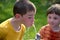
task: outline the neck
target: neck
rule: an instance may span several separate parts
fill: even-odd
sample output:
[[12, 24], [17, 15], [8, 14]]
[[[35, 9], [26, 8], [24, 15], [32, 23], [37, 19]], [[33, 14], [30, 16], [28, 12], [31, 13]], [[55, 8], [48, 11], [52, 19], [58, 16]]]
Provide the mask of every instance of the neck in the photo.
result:
[[21, 25], [20, 21], [16, 20], [18, 19], [12, 18], [11, 23], [15, 31], [19, 31], [20, 27], [20, 23]]

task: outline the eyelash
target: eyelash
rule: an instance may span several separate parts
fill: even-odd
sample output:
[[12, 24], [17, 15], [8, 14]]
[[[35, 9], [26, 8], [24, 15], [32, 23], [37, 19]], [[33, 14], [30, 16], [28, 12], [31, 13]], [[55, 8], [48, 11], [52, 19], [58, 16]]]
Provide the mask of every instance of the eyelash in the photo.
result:
[[55, 17], [54, 19], [56, 20], [58, 18]]
[[[54, 17], [55, 20], [58, 18]], [[51, 17], [48, 18], [51, 19]]]
[[48, 18], [51, 19], [51, 17]]
[[33, 17], [28, 17], [30, 19]]

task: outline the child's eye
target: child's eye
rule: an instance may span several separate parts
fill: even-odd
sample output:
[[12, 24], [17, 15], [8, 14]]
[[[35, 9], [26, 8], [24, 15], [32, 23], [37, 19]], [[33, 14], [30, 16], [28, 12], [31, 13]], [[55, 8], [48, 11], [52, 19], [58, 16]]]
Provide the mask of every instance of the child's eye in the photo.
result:
[[50, 19], [51, 19], [50, 15], [49, 18]]
[[33, 17], [28, 17], [30, 19]]
[[54, 17], [55, 21], [57, 18], [58, 17]]

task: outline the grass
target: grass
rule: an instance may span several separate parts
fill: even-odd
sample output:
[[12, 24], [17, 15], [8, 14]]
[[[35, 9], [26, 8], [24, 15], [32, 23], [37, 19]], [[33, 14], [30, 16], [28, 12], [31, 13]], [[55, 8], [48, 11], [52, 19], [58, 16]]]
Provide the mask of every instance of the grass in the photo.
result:
[[[34, 0], [31, 0], [35, 5], [37, 9], [37, 11], [35, 17], [35, 22], [36, 32], [35, 34], [35, 30], [34, 27], [29, 28], [31, 29], [26, 29], [29, 30], [25, 33], [24, 38], [24, 40], [28, 40], [28, 38], [31, 40], [33, 40], [35, 38], [36, 34], [42, 26], [46, 24], [47, 23], [46, 16], [46, 8], [47, 10], [46, 6], [44, 6], [38, 3], [40, 3], [40, 2], [36, 0], [32, 1]], [[7, 5], [6, 3], [6, 5], [2, 3], [0, 3], [0, 10], [1, 8], [0, 13], [0, 23], [9, 18], [13, 16], [13, 11], [12, 13], [13, 5], [15, 1], [13, 1], [13, 2]]]

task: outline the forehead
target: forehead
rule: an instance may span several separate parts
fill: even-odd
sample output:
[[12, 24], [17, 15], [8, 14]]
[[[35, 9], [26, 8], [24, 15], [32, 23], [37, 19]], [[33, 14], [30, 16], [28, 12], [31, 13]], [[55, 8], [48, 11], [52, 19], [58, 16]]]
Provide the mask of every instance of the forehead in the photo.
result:
[[28, 12], [24, 15], [22, 16], [34, 16], [36, 13], [33, 11], [29, 11], [31, 12]]
[[55, 17], [59, 17], [60, 19], [60, 16], [54, 13], [50, 14], [48, 14], [48, 16]]

